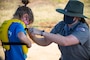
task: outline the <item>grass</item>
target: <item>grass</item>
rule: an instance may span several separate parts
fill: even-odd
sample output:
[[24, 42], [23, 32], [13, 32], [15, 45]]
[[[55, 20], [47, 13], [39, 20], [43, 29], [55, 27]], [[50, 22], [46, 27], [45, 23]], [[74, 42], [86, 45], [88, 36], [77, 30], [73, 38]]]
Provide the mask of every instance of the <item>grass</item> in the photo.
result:
[[[34, 2], [36, 1], [34, 0], [35, 1], [31, 3], [27, 6], [29, 7], [33, 10], [34, 16], [35, 19], [34, 24], [37, 25], [42, 22], [49, 22], [62, 20], [62, 16], [64, 16], [60, 14], [55, 11], [56, 8], [61, 7], [59, 8], [64, 8], [65, 4], [60, 3], [61, 4], [58, 4], [59, 2], [58, 1], [60, 0], [49, 0], [53, 2], [58, 2], [57, 4], [50, 3], [52, 2], [48, 3], [47, 4], [47, 0], [46, 1], [42, 0], [39, 0], [37, 3], [37, 0], [35, 4]], [[12, 0], [13, 4], [9, 1], [10, 2], [4, 1], [4, 2], [0, 4], [1, 5], [0, 8], [1, 9], [0, 12], [1, 13], [0, 16], [0, 22], [1, 24], [4, 20], [11, 19], [12, 18], [15, 11], [19, 4], [21, 4], [20, 1], [16, 0], [14, 0], [16, 1]], [[85, 6], [85, 15], [89, 17], [90, 15], [88, 12], [90, 12], [89, 10], [90, 8], [90, 4], [89, 4]], [[66, 1], [67, 0], [63, 0], [63, 3], [65, 1], [66, 4]], [[5, 7], [2, 7], [3, 6]]]

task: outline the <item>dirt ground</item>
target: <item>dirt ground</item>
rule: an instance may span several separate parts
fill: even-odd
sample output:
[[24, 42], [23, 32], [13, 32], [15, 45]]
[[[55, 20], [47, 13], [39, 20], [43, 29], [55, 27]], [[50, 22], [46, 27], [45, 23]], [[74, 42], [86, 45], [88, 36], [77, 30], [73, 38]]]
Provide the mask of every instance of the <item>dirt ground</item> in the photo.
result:
[[[43, 47], [44, 46], [40, 46], [34, 43], [33, 42], [31, 49], [30, 47], [27, 55], [27, 59], [25, 60], [59, 60], [59, 58], [61, 54], [58, 49], [57, 45], [54, 43], [51, 44], [51, 45]], [[3, 59], [4, 57], [3, 48], [2, 50], [0, 46], [0, 55]]]
[[27, 60], [59, 60], [60, 55], [61, 55], [56, 44], [54, 43], [51, 44], [51, 45], [44, 47], [38, 45], [34, 43], [30, 49], [29, 50], [28, 54], [26, 55], [28, 55]]

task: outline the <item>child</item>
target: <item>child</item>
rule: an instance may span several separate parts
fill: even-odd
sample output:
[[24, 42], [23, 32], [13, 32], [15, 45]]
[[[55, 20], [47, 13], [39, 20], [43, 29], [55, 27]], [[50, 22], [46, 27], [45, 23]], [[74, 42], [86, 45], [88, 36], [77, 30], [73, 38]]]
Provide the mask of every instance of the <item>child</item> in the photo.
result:
[[25, 60], [26, 58], [27, 48], [30, 48], [31, 47], [31, 43], [26, 35], [26, 29], [25, 31], [26, 26], [32, 23], [33, 23], [34, 19], [32, 10], [31, 9], [27, 7], [27, 4], [30, 2], [27, 0], [22, 0], [22, 3], [25, 5], [23, 6], [18, 7], [18, 8], [13, 16], [13, 18], [7, 21], [9, 23], [8, 21], [12, 21], [12, 22], [8, 29], [8, 41], [10, 42], [3, 42], [3, 46], [5, 43], [7, 47], [8, 44], [9, 48], [10, 49], [6, 49], [5, 54], [5, 60]]

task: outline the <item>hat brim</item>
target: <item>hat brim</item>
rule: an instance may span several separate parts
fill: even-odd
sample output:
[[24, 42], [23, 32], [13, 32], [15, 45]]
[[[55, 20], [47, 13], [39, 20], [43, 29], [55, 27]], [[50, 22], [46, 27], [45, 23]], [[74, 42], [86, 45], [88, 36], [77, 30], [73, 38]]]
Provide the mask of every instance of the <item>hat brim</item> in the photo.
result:
[[64, 11], [66, 10], [60, 9], [56, 9], [57, 12], [70, 16], [80, 17], [83, 18], [87, 18], [87, 17], [81, 14], [74, 13], [68, 12]]

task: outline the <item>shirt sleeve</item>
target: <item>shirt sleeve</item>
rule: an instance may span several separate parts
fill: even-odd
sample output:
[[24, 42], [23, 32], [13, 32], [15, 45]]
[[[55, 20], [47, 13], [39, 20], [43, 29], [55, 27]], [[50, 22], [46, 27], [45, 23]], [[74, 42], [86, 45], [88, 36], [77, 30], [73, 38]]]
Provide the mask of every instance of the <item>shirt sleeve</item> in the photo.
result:
[[88, 40], [89, 35], [89, 31], [88, 27], [77, 27], [72, 34], [73, 35], [79, 40], [80, 44], [84, 45], [83, 44]]
[[22, 32], [26, 34], [25, 30], [22, 24], [18, 23], [17, 22], [16, 32], [16, 36], [17, 36], [19, 32]]
[[62, 28], [62, 27], [66, 24], [62, 21], [60, 22], [56, 25], [55, 26], [51, 31], [50, 33], [52, 33], [57, 34]]

